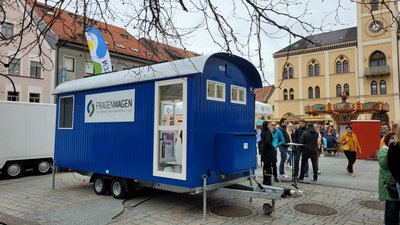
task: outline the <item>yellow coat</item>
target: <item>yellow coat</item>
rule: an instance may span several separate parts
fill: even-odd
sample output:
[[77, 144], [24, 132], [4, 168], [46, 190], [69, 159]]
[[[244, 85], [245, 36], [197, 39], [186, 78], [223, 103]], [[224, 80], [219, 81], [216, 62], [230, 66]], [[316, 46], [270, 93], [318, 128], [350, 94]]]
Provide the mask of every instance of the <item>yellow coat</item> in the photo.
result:
[[[348, 133], [344, 133], [340, 138], [339, 143], [341, 145], [348, 145], [349, 149], [344, 151], [357, 151], [361, 153], [361, 147], [358, 141], [357, 136], [353, 133], [349, 135]], [[348, 141], [349, 142], [345, 143], [347, 139]]]

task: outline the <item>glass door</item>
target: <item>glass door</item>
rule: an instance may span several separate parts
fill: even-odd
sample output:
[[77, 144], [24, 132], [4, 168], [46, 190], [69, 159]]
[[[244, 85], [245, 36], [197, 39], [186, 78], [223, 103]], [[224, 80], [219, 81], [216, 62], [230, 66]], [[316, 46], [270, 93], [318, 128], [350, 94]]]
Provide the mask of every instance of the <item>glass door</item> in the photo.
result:
[[170, 178], [186, 180], [186, 80], [182, 79], [173, 79], [175, 80], [162, 81], [156, 82], [155, 105], [155, 127], [153, 167], [153, 175]]

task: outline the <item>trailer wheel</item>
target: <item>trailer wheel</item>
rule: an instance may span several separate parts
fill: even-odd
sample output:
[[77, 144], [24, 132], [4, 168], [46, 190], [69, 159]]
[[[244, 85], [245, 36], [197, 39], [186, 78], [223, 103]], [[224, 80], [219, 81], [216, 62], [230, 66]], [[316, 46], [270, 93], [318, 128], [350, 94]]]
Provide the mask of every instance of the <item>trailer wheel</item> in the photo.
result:
[[127, 194], [127, 187], [126, 183], [123, 179], [117, 178], [113, 180], [110, 187], [110, 192], [113, 196], [114, 198], [119, 199], [124, 199]]
[[21, 162], [9, 162], [11, 163], [7, 163], [4, 168], [5, 168], [5, 175], [10, 178], [16, 178], [22, 175], [24, 170], [23, 165]]
[[47, 174], [51, 172], [51, 163], [47, 160], [39, 160], [35, 165], [34, 169], [35, 173], [42, 175]]
[[104, 195], [106, 192], [108, 188], [108, 184], [106, 180], [101, 176], [98, 176], [94, 178], [94, 192], [98, 195]]
[[266, 215], [271, 215], [273, 211], [273, 208], [271, 204], [267, 203], [266, 202], [263, 206], [263, 210]]

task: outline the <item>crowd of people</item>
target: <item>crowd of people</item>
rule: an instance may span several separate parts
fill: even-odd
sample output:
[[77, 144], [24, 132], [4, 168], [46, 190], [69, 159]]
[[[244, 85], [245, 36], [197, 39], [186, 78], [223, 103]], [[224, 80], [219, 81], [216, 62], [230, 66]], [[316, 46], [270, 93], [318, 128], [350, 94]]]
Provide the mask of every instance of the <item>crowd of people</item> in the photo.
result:
[[[313, 172], [313, 181], [317, 181], [320, 173], [318, 165], [319, 158], [323, 153], [323, 149], [332, 149], [329, 154], [334, 154], [337, 147], [340, 142], [337, 139], [337, 134], [334, 126], [325, 126], [317, 124], [306, 124], [306, 121], [301, 119], [295, 124], [288, 122], [286, 118], [281, 118], [278, 125], [273, 121], [264, 121], [261, 127], [257, 127], [257, 136], [259, 153], [261, 156], [261, 161], [263, 165], [263, 184], [267, 185], [271, 185], [273, 177], [275, 182], [279, 182], [280, 179], [289, 178], [286, 169], [292, 169], [294, 178], [301, 181], [304, 177], [308, 177], [309, 161], [311, 161]], [[277, 167], [277, 158], [280, 154], [280, 162]], [[301, 144], [301, 146], [296, 146], [291, 143]], [[350, 160], [354, 165], [354, 159]]]
[[[333, 126], [327, 126], [316, 124], [308, 124], [303, 120], [299, 120], [296, 124], [288, 123], [287, 119], [283, 118], [278, 123], [265, 121], [257, 130], [257, 136], [259, 152], [263, 166], [263, 185], [271, 185], [273, 176], [275, 182], [279, 182], [283, 178], [288, 178], [285, 168], [293, 169], [293, 178], [301, 181], [308, 176], [309, 161], [311, 161], [313, 172], [313, 181], [317, 181], [320, 173], [318, 160], [324, 149], [330, 154], [335, 154], [337, 149], [343, 151], [347, 159], [347, 171], [349, 176], [356, 176], [353, 167], [357, 157], [357, 153], [361, 153], [361, 147], [356, 135], [350, 125], [345, 127], [345, 132], [339, 136]], [[379, 200], [385, 201], [385, 225], [398, 225], [400, 221], [400, 163], [398, 163], [400, 158], [400, 128], [399, 123], [392, 123], [391, 128], [382, 125], [380, 149], [377, 154], [377, 158], [380, 169], [379, 170], [378, 186]], [[280, 155], [280, 160], [279, 167], [277, 167], [277, 156]], [[301, 144], [296, 146], [292, 143]]]
[[380, 168], [379, 173], [378, 184], [379, 200], [385, 201], [385, 225], [398, 225], [400, 221], [400, 202], [399, 198], [400, 192], [400, 165], [398, 161], [400, 158], [400, 143], [399, 139], [400, 135], [398, 123], [393, 123], [391, 129], [384, 127], [384, 129], [381, 129], [381, 136], [383, 136], [381, 142], [381, 147], [378, 153], [377, 157]]

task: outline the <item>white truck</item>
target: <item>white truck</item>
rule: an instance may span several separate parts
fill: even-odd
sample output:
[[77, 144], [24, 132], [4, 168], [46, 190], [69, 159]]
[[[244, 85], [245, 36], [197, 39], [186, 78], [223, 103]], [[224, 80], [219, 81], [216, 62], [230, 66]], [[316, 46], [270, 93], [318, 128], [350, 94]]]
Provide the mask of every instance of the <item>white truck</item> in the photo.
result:
[[14, 178], [19, 177], [28, 169], [33, 169], [36, 174], [46, 174], [51, 172], [54, 152], [55, 123], [56, 105], [52, 104], [31, 103], [20, 102], [0, 101], [0, 170], [5, 177]]

